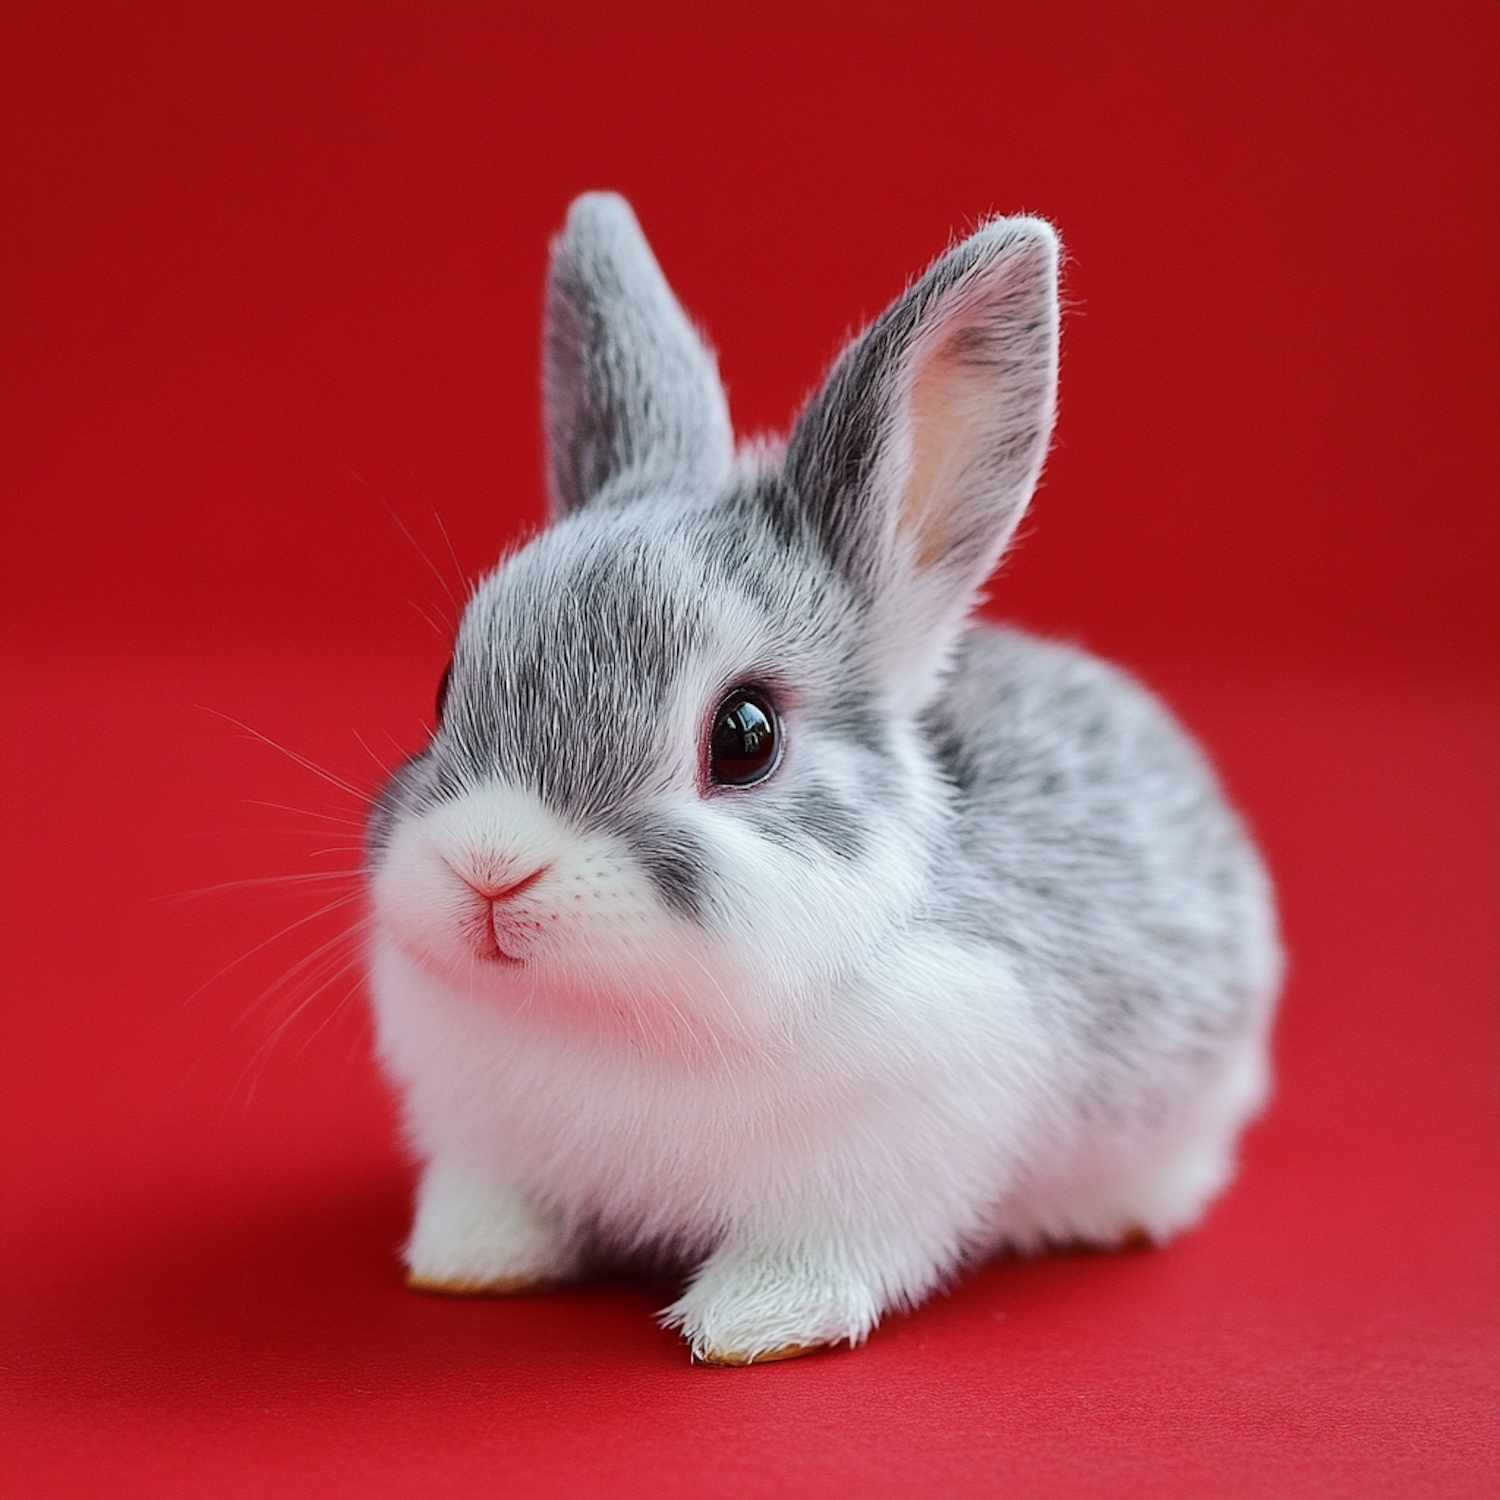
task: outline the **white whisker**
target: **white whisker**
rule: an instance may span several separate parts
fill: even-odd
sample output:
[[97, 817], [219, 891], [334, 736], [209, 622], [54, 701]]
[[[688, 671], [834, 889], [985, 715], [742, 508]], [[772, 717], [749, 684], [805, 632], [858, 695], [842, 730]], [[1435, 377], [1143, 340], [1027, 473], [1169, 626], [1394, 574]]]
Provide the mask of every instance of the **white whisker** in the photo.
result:
[[429, 503], [428, 508], [443, 540], [455, 568], [455, 573], [462, 591], [468, 594], [470, 585], [451, 541], [448, 531], [435, 507]]
[[362, 919], [347, 927], [305, 957], [259, 995], [242, 1013], [236, 1025], [242, 1024], [276, 993], [284, 990], [295, 1003], [247, 1061], [240, 1074], [236, 1091], [248, 1082], [241, 1112], [248, 1113], [260, 1081], [276, 1047], [289, 1029], [327, 989], [350, 971], [362, 966], [363, 950], [358, 940], [366, 922]]
[[442, 639], [447, 640], [451, 639], [454, 631], [447, 623], [439, 619], [434, 619], [419, 601], [409, 598], [406, 602], [433, 631], [437, 635]]
[[[362, 972], [328, 1011], [324, 1018], [304, 1041], [299, 1051], [305, 1052], [327, 1028], [344, 1010], [359, 991], [363, 983]], [[321, 989], [325, 990], [337, 981], [339, 974], [334, 974], [327, 979]], [[345, 974], [356, 965], [352, 964], [345, 967]]]
[[363, 477], [346, 465], [346, 471], [379, 503], [438, 581], [456, 613], [461, 613], [462, 607], [442, 574], [391, 505]]
[[[364, 826], [361, 821], [345, 817], [258, 799], [245, 799], [245, 805], [265, 808], [342, 824], [361, 831]], [[296, 830], [303, 833], [311, 830]]]
[[310, 976], [316, 970], [316, 966], [342, 944], [361, 931], [368, 923], [362, 917], [305, 955], [262, 991], [248, 1004], [235, 1024], [239, 1025], [279, 991]]
[[392, 773], [391, 767], [387, 765], [378, 757], [358, 731], [353, 730], [354, 737], [361, 747], [381, 771], [384, 778], [388, 779]]
[[234, 725], [261, 742], [285, 755], [299, 765], [341, 790], [368, 804], [372, 799], [369, 794], [305, 757], [272, 739], [268, 736], [228, 714], [204, 705], [197, 705], [201, 710], [214, 715]]
[[275, 888], [334, 881], [357, 881], [362, 873], [358, 869], [309, 872], [237, 879], [185, 891], [147, 898], [155, 902], [180, 902], [197, 899], [224, 892], [257, 888]]
[[260, 952], [304, 926], [361, 898], [361, 892], [352, 892], [294, 920], [275, 933], [258, 943], [222, 968], [196, 988], [183, 1002], [184, 1006], [191, 1004], [213, 984]]

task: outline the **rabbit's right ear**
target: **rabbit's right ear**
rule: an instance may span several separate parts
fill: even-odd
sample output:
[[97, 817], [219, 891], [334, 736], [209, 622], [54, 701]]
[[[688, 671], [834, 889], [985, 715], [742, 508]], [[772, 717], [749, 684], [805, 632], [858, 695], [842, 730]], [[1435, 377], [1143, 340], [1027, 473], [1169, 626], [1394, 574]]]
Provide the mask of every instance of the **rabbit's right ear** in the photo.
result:
[[663, 488], [699, 492], [716, 487], [730, 473], [734, 444], [727, 405], [714, 360], [671, 292], [626, 200], [611, 193], [590, 193], [573, 202], [564, 230], [553, 242], [546, 301], [544, 395], [552, 518], [560, 519], [597, 498], [621, 502]]
[[1058, 352], [1057, 238], [1048, 223], [1034, 218], [997, 218], [951, 250], [846, 349], [800, 418], [788, 444], [784, 486], [774, 497], [784, 526], [811, 533], [862, 602], [896, 702], [917, 707], [929, 696], [965, 618], [1019, 521], [1040, 473], [1053, 422]]

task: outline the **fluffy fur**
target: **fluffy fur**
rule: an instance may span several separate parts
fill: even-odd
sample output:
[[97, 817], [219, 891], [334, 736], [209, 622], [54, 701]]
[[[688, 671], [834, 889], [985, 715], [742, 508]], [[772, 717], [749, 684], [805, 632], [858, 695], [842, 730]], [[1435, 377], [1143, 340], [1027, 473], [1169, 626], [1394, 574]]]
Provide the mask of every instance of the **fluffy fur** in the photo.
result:
[[[1266, 1092], [1266, 1039], [1280, 967], [1268, 881], [1200, 753], [1142, 687], [1085, 654], [966, 620], [1036, 484], [1051, 427], [1057, 362], [1057, 240], [1041, 220], [994, 219], [944, 256], [845, 351], [794, 427], [783, 457], [736, 451], [712, 358], [677, 305], [623, 200], [596, 194], [578, 200], [553, 250], [545, 351], [553, 526], [481, 582], [460, 624], [442, 724], [379, 800], [368, 838], [374, 920], [370, 970], [382, 1058], [403, 1093], [409, 1137], [424, 1167], [407, 1259], [414, 1285], [454, 1291], [513, 1291], [579, 1276], [600, 1253], [665, 1257], [692, 1273], [666, 1317], [703, 1360], [743, 1364], [866, 1336], [886, 1308], [916, 1303], [962, 1263], [1006, 1247], [1167, 1237], [1194, 1221], [1230, 1176], [1237, 1132]], [[707, 778], [704, 737], [726, 691], [749, 683], [771, 696], [782, 719], [783, 755], [766, 781], [738, 789]]]

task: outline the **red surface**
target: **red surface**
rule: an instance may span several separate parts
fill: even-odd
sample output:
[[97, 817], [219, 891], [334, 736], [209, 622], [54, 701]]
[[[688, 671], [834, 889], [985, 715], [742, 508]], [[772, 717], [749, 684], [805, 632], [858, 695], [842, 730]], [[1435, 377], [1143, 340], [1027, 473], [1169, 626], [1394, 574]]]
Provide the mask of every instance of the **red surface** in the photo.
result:
[[[4, 1366], [0, 1492], [10, 1497], [487, 1495], [1415, 1497], [1495, 1494], [1500, 1261], [1500, 714], [1497, 710], [1500, 14], [1492, 5], [1092, 7], [28, 6], [4, 8]], [[687, 304], [716, 337], [741, 428], [780, 426], [842, 336], [979, 213], [1026, 207], [1056, 219], [1072, 252], [1059, 445], [1026, 540], [995, 591], [1002, 612], [1123, 658], [1164, 689], [1210, 745], [1270, 853], [1293, 951], [1275, 1104], [1248, 1140], [1242, 1178], [1201, 1230], [1163, 1252], [988, 1266], [856, 1351], [746, 1371], [698, 1371], [648, 1317], [666, 1290], [623, 1282], [520, 1303], [451, 1303], [403, 1293], [393, 1263], [408, 1190], [340, 933], [358, 802], [218, 716], [226, 715], [367, 789], [427, 714], [451, 607], [403, 526], [454, 588], [541, 514], [535, 346], [546, 241], [576, 190], [626, 190]]]

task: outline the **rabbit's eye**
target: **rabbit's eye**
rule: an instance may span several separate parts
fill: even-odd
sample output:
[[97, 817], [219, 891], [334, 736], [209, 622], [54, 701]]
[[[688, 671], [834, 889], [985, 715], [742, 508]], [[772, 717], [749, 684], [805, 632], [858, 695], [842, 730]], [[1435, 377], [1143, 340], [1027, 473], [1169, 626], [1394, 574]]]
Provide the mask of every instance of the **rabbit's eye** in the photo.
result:
[[443, 722], [450, 687], [453, 668], [451, 659], [443, 672], [439, 682], [436, 694], [435, 707], [436, 722], [440, 727]]
[[764, 695], [754, 690], [738, 689], [726, 697], [716, 711], [709, 739], [709, 769], [713, 781], [722, 785], [747, 786], [760, 781], [770, 774], [779, 761], [780, 741], [779, 726], [774, 709]]

